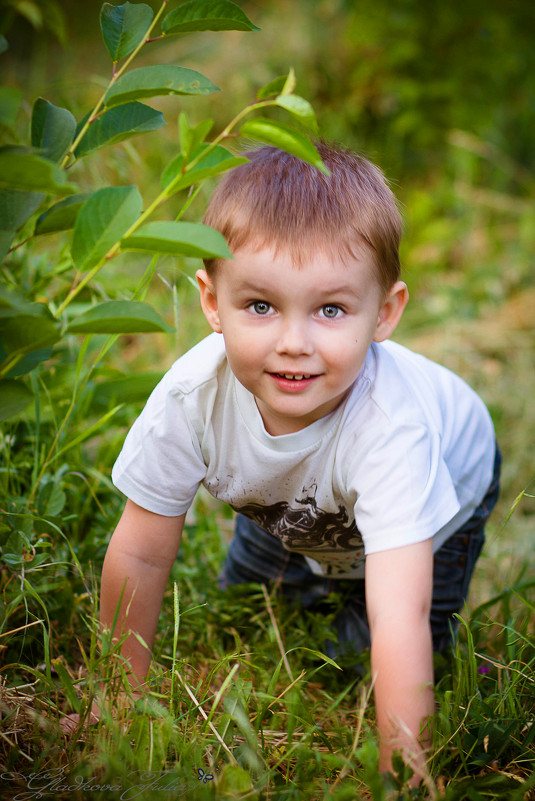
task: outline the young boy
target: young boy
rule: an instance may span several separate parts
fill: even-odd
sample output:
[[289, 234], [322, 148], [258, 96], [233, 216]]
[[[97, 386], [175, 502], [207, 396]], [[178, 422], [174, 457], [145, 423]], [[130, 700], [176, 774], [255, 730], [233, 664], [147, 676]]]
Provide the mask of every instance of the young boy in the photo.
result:
[[[125, 585], [117, 630], [137, 632], [151, 648], [169, 572], [178, 551], [185, 515], [200, 485], [238, 511], [235, 534], [222, 575], [222, 586], [240, 582], [279, 583], [281, 591], [310, 605], [340, 587], [348, 600], [337, 622], [341, 641], [357, 651], [370, 645], [382, 770], [390, 769], [392, 752], [400, 748], [422, 777], [429, 734], [426, 722], [433, 711], [432, 649], [445, 650], [450, 643], [453, 614], [461, 609], [484, 538], [484, 524], [497, 498], [499, 462], [492, 423], [483, 403], [466, 384], [447, 370], [389, 341], [409, 298], [406, 286], [399, 278], [400, 214], [380, 170], [361, 157], [322, 143], [318, 147], [330, 176], [275, 148], [265, 147], [248, 154], [250, 161], [229, 173], [214, 193], [205, 220], [226, 237], [234, 259], [208, 261], [197, 274], [203, 312], [214, 332], [179, 359], [163, 378], [129, 433], [113, 471], [113, 481], [129, 500], [110, 543], [102, 572], [101, 623], [110, 628]], [[140, 686], [149, 671], [150, 653], [132, 634], [122, 647]]]

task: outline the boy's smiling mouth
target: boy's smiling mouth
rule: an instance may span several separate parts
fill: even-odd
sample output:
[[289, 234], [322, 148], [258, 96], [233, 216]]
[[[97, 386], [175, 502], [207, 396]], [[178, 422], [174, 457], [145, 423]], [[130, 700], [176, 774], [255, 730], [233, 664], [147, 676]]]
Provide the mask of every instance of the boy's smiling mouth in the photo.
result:
[[312, 374], [300, 374], [278, 373], [273, 374], [283, 379], [291, 380], [300, 381], [304, 379], [309, 379], [313, 377]]
[[291, 372], [274, 372], [269, 371], [269, 374], [279, 388], [284, 391], [290, 391], [303, 390], [311, 385], [319, 378], [319, 374]]

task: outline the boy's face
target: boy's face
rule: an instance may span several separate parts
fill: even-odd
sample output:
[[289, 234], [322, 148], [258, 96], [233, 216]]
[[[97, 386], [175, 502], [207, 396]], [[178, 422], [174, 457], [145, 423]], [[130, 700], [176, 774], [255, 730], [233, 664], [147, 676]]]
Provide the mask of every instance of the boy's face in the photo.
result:
[[294, 267], [289, 255], [266, 248], [256, 251], [246, 247], [236, 253], [233, 260], [221, 264], [213, 280], [202, 269], [197, 272], [203, 310], [213, 330], [223, 334], [229, 364], [236, 378], [254, 395], [267, 432], [274, 436], [295, 432], [333, 411], [345, 397], [359, 374], [371, 342], [384, 340], [391, 334], [400, 318], [408, 298], [407, 288], [401, 281], [394, 284], [386, 297], [375, 276], [371, 256], [363, 250], [362, 257], [348, 263], [335, 256], [318, 253], [301, 267]]

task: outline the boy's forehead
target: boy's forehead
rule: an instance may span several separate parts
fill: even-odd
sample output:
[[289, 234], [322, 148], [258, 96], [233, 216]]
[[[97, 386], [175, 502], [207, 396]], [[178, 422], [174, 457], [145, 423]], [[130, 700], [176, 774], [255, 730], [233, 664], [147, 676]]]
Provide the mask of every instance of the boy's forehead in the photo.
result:
[[358, 295], [358, 289], [364, 279], [376, 281], [376, 273], [371, 252], [366, 248], [361, 248], [358, 256], [343, 255], [327, 250], [311, 250], [302, 254], [298, 261], [291, 249], [257, 246], [253, 247], [245, 246], [235, 251], [233, 259], [223, 261], [217, 273], [218, 278], [230, 281], [238, 290], [257, 290], [263, 287], [270, 288], [273, 283], [279, 281], [282, 273], [288, 276], [288, 281], [294, 286], [309, 286], [311, 281], [319, 282], [318, 287], [330, 292], [350, 292]]
[[[299, 242], [274, 241], [256, 237], [244, 243], [234, 250], [233, 256], [243, 258], [253, 254], [258, 257], [251, 261], [261, 261], [266, 263], [275, 262], [283, 263], [291, 269], [301, 270], [312, 264], [321, 263], [327, 268], [345, 268], [349, 270], [364, 263], [374, 264], [374, 254], [371, 248], [363, 241], [355, 242], [318, 240], [312, 239], [307, 242]], [[227, 263], [232, 264], [233, 259]]]

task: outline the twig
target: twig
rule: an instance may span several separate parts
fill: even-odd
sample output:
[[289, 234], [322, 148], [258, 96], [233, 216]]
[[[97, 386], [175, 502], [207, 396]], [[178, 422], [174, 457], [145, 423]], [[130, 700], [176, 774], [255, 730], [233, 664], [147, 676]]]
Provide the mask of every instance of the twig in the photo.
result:
[[30, 762], [33, 763], [34, 761], [30, 756], [20, 749], [8, 738], [6, 734], [0, 731], [0, 736], [9, 744], [11, 748], [15, 749], [26, 759]]
[[510, 666], [516, 662], [523, 665], [523, 663], [518, 660], [514, 660], [510, 663], [505, 665], [499, 662], [480, 653], [474, 652], [474, 656], [485, 661], [489, 663], [494, 667], [499, 670], [505, 670], [517, 673], [531, 682], [535, 682], [535, 678], [528, 675], [521, 670], [512, 667]]
[[[306, 675], [306, 671], [303, 669], [299, 676], [288, 685], [266, 708], [266, 710], [269, 709], [276, 703], [282, 699], [285, 694]], [[255, 713], [251, 719], [251, 724], [256, 718], [258, 713]]]
[[0, 637], [10, 636], [10, 635], [26, 629], [32, 626], [37, 625], [44, 622], [41, 620], [37, 620], [30, 623], [24, 625], [17, 628], [4, 633], [0, 633]]
[[234, 765], [238, 765], [237, 761], [217, 730], [212, 724], [204, 710], [188, 685], [176, 669], [174, 673], [204, 719], [228, 755]]

